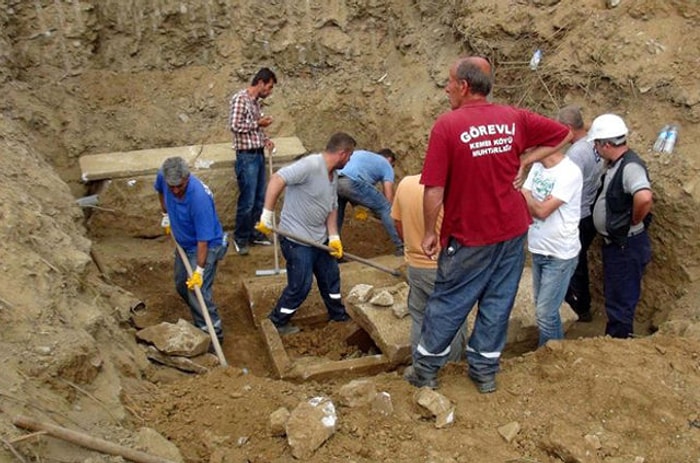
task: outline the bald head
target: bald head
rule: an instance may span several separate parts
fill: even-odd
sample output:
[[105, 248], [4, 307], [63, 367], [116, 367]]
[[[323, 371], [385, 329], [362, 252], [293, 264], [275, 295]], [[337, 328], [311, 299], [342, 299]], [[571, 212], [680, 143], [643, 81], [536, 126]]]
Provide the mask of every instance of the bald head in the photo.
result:
[[458, 59], [455, 65], [455, 74], [457, 79], [466, 81], [470, 89], [470, 93], [478, 95], [486, 96], [490, 93], [493, 83], [491, 65], [484, 57], [471, 56]]

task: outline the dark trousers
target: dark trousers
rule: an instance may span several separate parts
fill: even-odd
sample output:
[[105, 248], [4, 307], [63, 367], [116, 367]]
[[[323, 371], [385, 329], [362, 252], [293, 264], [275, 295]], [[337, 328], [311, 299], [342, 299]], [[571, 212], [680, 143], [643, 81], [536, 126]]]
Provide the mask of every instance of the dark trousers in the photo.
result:
[[645, 229], [642, 233], [628, 238], [626, 246], [619, 246], [613, 243], [604, 243], [602, 252], [603, 260], [605, 306], [608, 319], [606, 327], [606, 334], [616, 338], [627, 338], [633, 334], [633, 324], [636, 307], [641, 295], [641, 283], [644, 270], [651, 258], [651, 247], [648, 234]]
[[578, 264], [571, 278], [565, 298], [565, 300], [578, 315], [589, 313], [591, 309], [591, 299], [590, 290], [589, 271], [587, 255], [588, 250], [597, 233], [593, 221], [592, 215], [580, 220], [579, 225], [579, 237], [581, 244], [581, 249], [578, 258]]
[[311, 288], [314, 275], [316, 279], [318, 288], [327, 310], [330, 320], [345, 321], [348, 317], [341, 299], [340, 274], [337, 260], [325, 250], [300, 244], [283, 237], [280, 241], [281, 250], [286, 261], [287, 279], [287, 285], [283, 291], [276, 305], [268, 317], [278, 327], [287, 324], [297, 310], [305, 300]]

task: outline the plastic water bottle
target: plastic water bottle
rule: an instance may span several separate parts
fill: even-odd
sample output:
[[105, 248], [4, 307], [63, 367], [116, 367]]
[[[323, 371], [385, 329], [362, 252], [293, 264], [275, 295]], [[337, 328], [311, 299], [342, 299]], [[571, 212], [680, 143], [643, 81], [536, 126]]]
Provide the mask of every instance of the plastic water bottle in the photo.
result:
[[542, 57], [542, 51], [538, 48], [534, 53], [530, 61], [529, 66], [531, 70], [536, 70], [538, 67]]
[[676, 143], [678, 135], [678, 127], [675, 125], [671, 125], [666, 137], [666, 139], [663, 148], [663, 152], [668, 154], [672, 153]]
[[663, 152], [664, 146], [669, 132], [671, 127], [670, 125], [665, 125], [660, 132], [653, 146], [653, 150], [657, 152]]

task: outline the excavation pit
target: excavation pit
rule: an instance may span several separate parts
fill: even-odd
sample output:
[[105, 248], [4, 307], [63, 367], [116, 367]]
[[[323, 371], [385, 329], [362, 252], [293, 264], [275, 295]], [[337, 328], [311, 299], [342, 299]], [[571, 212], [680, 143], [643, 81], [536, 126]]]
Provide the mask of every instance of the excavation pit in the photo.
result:
[[[351, 320], [344, 322], [328, 322], [327, 312], [315, 286], [292, 320], [294, 324], [302, 329], [301, 333], [281, 336], [267, 316], [286, 284], [286, 275], [261, 276], [244, 280], [243, 285], [254, 323], [260, 330], [277, 377], [292, 380], [317, 380], [350, 376], [363, 376], [391, 370], [408, 360], [410, 352], [409, 336], [410, 332], [410, 317], [397, 318], [388, 307], [377, 308], [348, 296], [352, 288], [370, 283], [375, 289], [392, 288], [404, 284], [403, 279], [355, 262], [341, 265], [341, 282], [344, 301]], [[382, 256], [373, 260], [387, 268], [396, 268], [402, 263], [402, 259], [394, 256]]]

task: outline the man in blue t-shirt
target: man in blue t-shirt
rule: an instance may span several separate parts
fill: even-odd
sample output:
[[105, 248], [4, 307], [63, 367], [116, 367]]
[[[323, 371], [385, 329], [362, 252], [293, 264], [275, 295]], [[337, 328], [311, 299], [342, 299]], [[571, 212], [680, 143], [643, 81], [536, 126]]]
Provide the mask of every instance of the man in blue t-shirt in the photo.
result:
[[223, 342], [222, 323], [212, 297], [212, 287], [218, 263], [226, 254], [227, 245], [223, 230], [217, 215], [212, 193], [208, 187], [190, 173], [186, 161], [180, 157], [172, 157], [165, 160], [157, 175], [154, 187], [158, 193], [163, 217], [162, 225], [171, 232], [176, 241], [184, 250], [193, 271], [192, 276], [188, 277], [186, 269], [179, 253], [175, 252], [174, 274], [176, 290], [189, 307], [195, 326], [208, 333], [207, 325], [196, 297], [192, 290], [198, 285], [219, 342]]
[[[353, 206], [361, 205], [370, 210], [379, 218], [396, 248], [395, 255], [403, 256], [403, 243], [397, 232], [394, 222], [391, 216], [391, 206], [393, 199], [394, 171], [395, 154], [389, 149], [383, 149], [376, 153], [364, 150], [355, 150], [347, 165], [339, 171], [338, 188], [338, 230], [341, 231], [344, 218], [345, 207], [349, 201]], [[382, 191], [380, 192], [376, 187], [376, 183], [381, 183]]]

